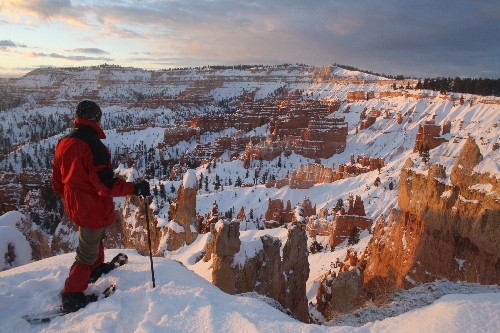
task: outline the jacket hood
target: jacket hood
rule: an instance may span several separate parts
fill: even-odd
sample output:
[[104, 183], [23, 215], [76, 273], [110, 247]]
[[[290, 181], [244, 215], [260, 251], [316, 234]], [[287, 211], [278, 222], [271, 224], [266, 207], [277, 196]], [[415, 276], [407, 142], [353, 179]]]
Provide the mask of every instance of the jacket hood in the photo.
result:
[[101, 139], [106, 139], [105, 133], [103, 131], [100, 126], [99, 126], [95, 123], [91, 121], [87, 120], [83, 118], [79, 118], [77, 117], [74, 122], [76, 124], [80, 124], [89, 126], [96, 130], [98, 138]]

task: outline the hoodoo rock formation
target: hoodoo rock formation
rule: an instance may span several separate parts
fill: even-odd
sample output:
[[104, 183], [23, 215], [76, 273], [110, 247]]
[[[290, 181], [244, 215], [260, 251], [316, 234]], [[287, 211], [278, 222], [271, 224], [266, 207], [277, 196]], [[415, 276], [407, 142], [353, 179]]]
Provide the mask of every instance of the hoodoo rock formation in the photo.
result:
[[356, 196], [355, 200], [351, 193], [348, 202], [349, 204], [347, 212], [343, 209], [335, 215], [333, 223], [329, 225], [329, 244], [332, 248], [342, 243], [346, 239], [348, 238], [354, 226], [360, 230], [371, 230], [372, 219], [365, 217], [365, 213], [363, 201], [362, 201], [360, 196]]
[[199, 227], [196, 211], [197, 178], [194, 170], [191, 169], [186, 171], [183, 178], [183, 182], [179, 188], [176, 197], [170, 207], [170, 216], [171, 220], [167, 227], [162, 228], [161, 233], [161, 251], [175, 251], [185, 244], [190, 245], [197, 238], [199, 230], [196, 229]]
[[135, 248], [141, 255], [149, 255], [148, 238], [147, 231], [148, 229], [147, 222], [149, 222], [149, 226], [152, 249], [158, 249], [161, 235], [160, 228], [157, 227], [157, 222], [151, 209], [148, 207], [147, 211], [145, 212], [144, 198], [133, 195], [126, 197], [123, 212], [123, 220], [122, 224], [123, 232], [123, 242], [125, 248]]
[[444, 134], [450, 132], [451, 125], [449, 121], [444, 124], [443, 128], [435, 123], [434, 119], [425, 121], [422, 125], [419, 126], [419, 130], [416, 136], [416, 140], [413, 152], [423, 151], [426, 147], [428, 149], [432, 149], [440, 145], [444, 142], [448, 141], [447, 139], [440, 136], [441, 131]]
[[309, 198], [304, 197], [303, 202], [292, 209], [289, 199], [285, 208], [281, 199], [268, 199], [268, 209], [266, 210], [264, 223], [267, 229], [274, 228], [281, 226], [285, 223], [290, 223], [294, 221], [294, 211], [298, 208], [300, 209], [302, 218], [305, 218], [316, 214], [316, 205], [313, 207], [311, 202]]
[[420, 283], [431, 282], [442, 278], [454, 281], [463, 281], [484, 284], [500, 284], [500, 230], [497, 225], [500, 220], [500, 187], [497, 173], [493, 175], [481, 170], [499, 170], [498, 166], [492, 168], [490, 164], [495, 162], [490, 159], [484, 160], [474, 139], [468, 138], [449, 176], [443, 166], [436, 164], [430, 165], [427, 171], [416, 168], [410, 158], [404, 165], [400, 176], [398, 202], [401, 210], [392, 209], [387, 224], [381, 216], [373, 227], [373, 237], [364, 252], [358, 256], [349, 250], [337, 274], [331, 269], [320, 281], [317, 296], [317, 309], [327, 318], [331, 318], [332, 314], [347, 312], [358, 302], [362, 302], [368, 299], [376, 300], [385, 299], [396, 290], [402, 288], [410, 288]]
[[206, 220], [203, 220], [202, 223], [200, 227], [200, 233], [206, 233], [210, 232], [211, 225], [217, 223], [221, 217], [218, 206], [217, 202], [213, 202], [212, 208], [209, 213]]
[[364, 252], [359, 257], [355, 250], [348, 248], [344, 261], [337, 263], [339, 267], [338, 275], [332, 268], [320, 279], [316, 296], [317, 304], [317, 309], [325, 318], [329, 320], [339, 313], [345, 313], [351, 311], [362, 303], [363, 295], [363, 275], [366, 263]]
[[207, 246], [205, 260], [213, 259], [212, 270], [212, 283], [218, 287], [223, 291], [230, 294], [235, 294], [236, 276], [232, 266], [234, 255], [239, 252], [241, 243], [239, 236], [239, 222], [232, 223], [227, 220], [223, 220], [221, 221], [210, 225], [211, 239]]
[[[307, 239], [304, 226], [300, 224], [293, 225], [288, 231], [287, 241], [280, 257], [281, 240], [268, 235], [255, 240], [248, 246], [240, 247], [241, 243], [239, 239], [239, 223], [232, 223], [225, 221], [220, 221], [214, 225], [211, 225], [212, 238], [207, 245], [205, 260], [209, 260], [213, 257], [213, 263], [212, 282], [222, 290], [232, 294], [237, 293], [256, 292], [274, 299], [291, 312], [296, 319], [307, 322], [309, 318], [306, 291], [306, 284], [309, 274]], [[249, 248], [255, 249], [255, 253], [249, 253]]]
[[400, 218], [390, 221], [389, 225], [377, 222], [374, 232], [374, 239], [367, 248], [371, 255], [368, 261], [364, 277], [364, 282], [366, 287], [379, 282], [391, 283], [400, 288], [410, 287], [417, 283], [428, 282], [441, 278], [486, 284], [500, 284], [500, 230], [497, 225], [500, 218], [499, 184], [497, 176], [481, 172], [484, 163], [496, 163], [490, 160], [484, 162], [477, 145], [473, 139], [468, 138], [461, 153], [452, 170], [449, 183], [444, 167], [436, 164], [430, 166], [426, 173], [413, 168], [412, 161], [407, 161], [401, 172], [398, 201], [401, 208]]

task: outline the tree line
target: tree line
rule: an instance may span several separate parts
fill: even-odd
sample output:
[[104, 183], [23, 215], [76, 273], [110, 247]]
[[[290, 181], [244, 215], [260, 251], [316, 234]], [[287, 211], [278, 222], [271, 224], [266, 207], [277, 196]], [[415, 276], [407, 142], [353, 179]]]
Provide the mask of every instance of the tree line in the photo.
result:
[[500, 78], [496, 79], [482, 78], [464, 78], [457, 77], [453, 78], [426, 78], [422, 81], [420, 79], [414, 89], [426, 89], [438, 91], [444, 94], [448, 92], [463, 93], [474, 94], [484, 96], [500, 96]]

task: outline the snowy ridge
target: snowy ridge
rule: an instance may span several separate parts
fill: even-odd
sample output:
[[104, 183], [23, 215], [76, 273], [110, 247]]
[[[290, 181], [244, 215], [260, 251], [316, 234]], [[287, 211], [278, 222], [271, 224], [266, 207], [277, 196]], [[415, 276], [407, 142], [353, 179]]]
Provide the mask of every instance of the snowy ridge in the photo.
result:
[[[89, 305], [78, 312], [57, 318], [48, 324], [30, 325], [20, 317], [25, 314], [37, 312], [52, 307], [60, 302], [59, 294], [74, 257], [72, 253], [46, 259], [0, 273], [0, 327], [3, 332], [148, 332], [292, 332], [443, 332], [494, 332], [500, 330], [500, 295], [497, 288], [463, 284], [457, 286], [445, 281], [423, 286], [419, 290], [407, 291], [405, 296], [398, 296], [394, 302], [398, 304], [398, 309], [373, 311], [369, 318], [380, 321], [366, 323], [362, 327], [343, 326], [335, 327], [304, 324], [296, 321], [276, 308], [276, 304], [268, 305], [269, 301], [256, 299], [252, 295], [234, 296], [226, 294], [196, 274], [175, 261], [163, 258], [155, 258], [156, 288], [152, 289], [149, 258], [138, 255], [135, 250], [125, 250], [130, 262], [100, 278], [95, 284], [90, 285], [89, 292], [100, 292], [111, 283], [115, 283], [117, 287], [115, 294], [109, 298]], [[360, 326], [356, 313], [349, 322], [345, 317], [343, 324]], [[106, 250], [105, 255], [110, 258], [117, 254], [119, 250]], [[411, 309], [416, 309], [394, 317], [389, 317]], [[434, 298], [439, 300], [426, 307]], [[454, 294], [440, 297], [449, 292]]]

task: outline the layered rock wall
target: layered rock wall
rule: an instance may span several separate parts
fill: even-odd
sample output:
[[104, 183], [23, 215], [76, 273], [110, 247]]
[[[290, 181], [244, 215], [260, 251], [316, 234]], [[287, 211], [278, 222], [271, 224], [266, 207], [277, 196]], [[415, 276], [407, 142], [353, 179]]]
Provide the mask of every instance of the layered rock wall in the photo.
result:
[[381, 300], [388, 300], [398, 288], [410, 288], [420, 283], [430, 282], [440, 279], [498, 285], [500, 281], [500, 229], [497, 224], [500, 219], [500, 191], [498, 174], [491, 174], [481, 170], [495, 170], [499, 167], [488, 168], [484, 165], [495, 161], [484, 161], [476, 143], [469, 137], [450, 174], [447, 174], [444, 167], [438, 164], [430, 165], [426, 171], [416, 167], [409, 158], [402, 169], [398, 185], [399, 189], [398, 201], [400, 209], [392, 209], [387, 222], [380, 217], [373, 227], [373, 237], [364, 252], [358, 257], [349, 252], [341, 266], [338, 274], [331, 270], [320, 281], [317, 297], [317, 308], [327, 319], [335, 314], [346, 312], [369, 299], [376, 303]]
[[364, 284], [369, 285], [378, 280], [393, 280], [396, 287], [410, 287], [417, 283], [433, 281], [441, 278], [486, 284], [500, 284], [500, 229], [497, 224], [500, 219], [500, 206], [499, 183], [495, 175], [476, 173], [475, 169], [481, 161], [482, 157], [474, 140], [469, 138], [451, 173], [449, 183], [444, 168], [439, 165], [431, 165], [426, 173], [413, 168], [412, 162], [408, 160], [403, 169], [399, 182], [399, 194], [398, 201], [402, 211], [400, 218], [392, 222], [387, 226], [377, 224], [374, 233], [374, 241], [367, 247], [371, 254], [364, 277]]

